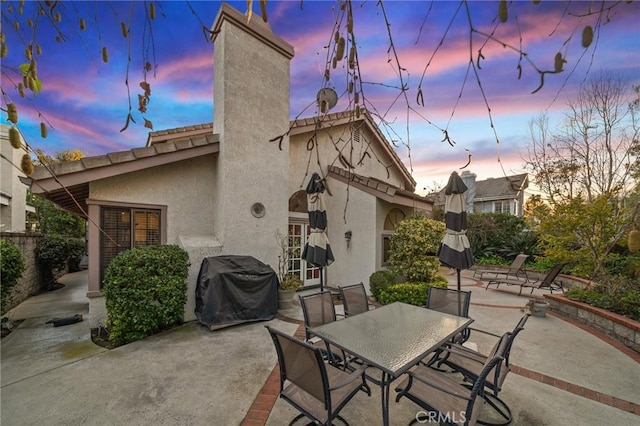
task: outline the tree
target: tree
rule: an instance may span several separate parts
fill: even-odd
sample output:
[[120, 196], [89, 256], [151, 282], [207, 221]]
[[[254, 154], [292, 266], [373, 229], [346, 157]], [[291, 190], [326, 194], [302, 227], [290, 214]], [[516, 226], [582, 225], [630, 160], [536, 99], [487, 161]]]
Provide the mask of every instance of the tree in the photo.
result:
[[637, 179], [640, 144], [639, 135], [638, 106], [629, 90], [630, 86], [626, 80], [610, 73], [602, 73], [584, 84], [575, 99], [569, 100], [564, 120], [555, 131], [549, 129], [548, 117], [544, 114], [530, 122], [531, 142], [525, 159], [527, 168], [533, 173], [535, 182], [552, 203], [562, 200], [570, 200], [582, 194], [588, 202], [600, 195], [616, 192], [623, 198], [634, 188]]
[[409, 281], [431, 282], [436, 275], [440, 262], [436, 254], [446, 229], [444, 223], [420, 216], [415, 216], [401, 221], [396, 228], [390, 240], [389, 262], [397, 273], [406, 276]]
[[[86, 223], [85, 219], [56, 207], [54, 203], [38, 195], [29, 193], [28, 195], [29, 201], [36, 209], [35, 214], [29, 213], [28, 219], [35, 223], [36, 229], [43, 234], [52, 235], [59, 235], [84, 239], [86, 231]], [[71, 149], [56, 152], [53, 157], [46, 154], [40, 149], [36, 149], [37, 158], [36, 164], [49, 167], [58, 162], [79, 160], [85, 156], [80, 149]]]
[[626, 236], [629, 228], [629, 216], [633, 214], [637, 215], [638, 211], [626, 211], [624, 215], [612, 200], [616, 198], [615, 194], [604, 194], [596, 196], [593, 200], [587, 201], [585, 197], [579, 196], [565, 202], [555, 204], [553, 210], [541, 220], [540, 231], [540, 244], [547, 259], [554, 263], [566, 262], [571, 264], [573, 273], [580, 276], [595, 278], [604, 273], [604, 265], [610, 257], [614, 248], [622, 238]]
[[602, 274], [605, 263], [618, 243], [625, 237], [640, 212], [640, 203], [637, 199], [639, 138], [637, 88], [630, 92], [626, 80], [608, 73], [604, 73], [585, 83], [575, 99], [569, 101], [565, 118], [556, 131], [549, 131], [547, 118], [543, 115], [531, 122], [532, 140], [528, 150], [527, 166], [533, 172], [535, 180], [551, 204], [549, 210], [537, 210], [540, 217], [540, 238], [547, 258], [554, 261], [572, 262], [576, 273], [588, 276]]

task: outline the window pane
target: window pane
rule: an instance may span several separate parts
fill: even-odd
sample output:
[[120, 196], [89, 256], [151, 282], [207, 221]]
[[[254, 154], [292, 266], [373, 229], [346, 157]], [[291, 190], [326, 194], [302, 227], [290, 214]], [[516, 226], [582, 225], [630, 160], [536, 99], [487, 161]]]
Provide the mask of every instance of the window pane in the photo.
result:
[[160, 217], [159, 212], [155, 211], [135, 210], [134, 215], [135, 220], [134, 227], [134, 233], [135, 237], [134, 242], [134, 247], [142, 247], [150, 245], [156, 245], [160, 244]]
[[129, 209], [111, 208], [102, 208], [101, 226], [104, 232], [101, 235], [101, 278], [104, 278], [104, 272], [109, 264], [118, 254], [131, 248], [131, 215]]

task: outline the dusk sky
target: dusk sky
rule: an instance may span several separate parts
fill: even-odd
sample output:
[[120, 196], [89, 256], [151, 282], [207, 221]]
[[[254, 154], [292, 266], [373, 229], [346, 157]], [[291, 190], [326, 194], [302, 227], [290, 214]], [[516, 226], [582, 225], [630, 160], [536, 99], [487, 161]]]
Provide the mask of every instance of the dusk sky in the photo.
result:
[[[486, 42], [479, 77], [491, 111], [495, 134], [473, 70], [464, 81], [470, 59], [485, 42], [475, 33], [471, 49], [469, 19], [459, 1], [385, 1], [383, 10], [376, 1], [353, 1], [354, 23], [364, 94], [368, 108], [374, 109], [392, 126], [380, 126], [418, 182], [417, 191], [445, 184], [449, 174], [465, 165], [470, 152], [473, 160], [466, 169], [477, 174], [479, 179], [521, 173], [526, 144], [530, 138], [529, 122], [546, 109], [555, 125], [581, 83], [605, 70], [620, 74], [632, 84], [640, 84], [640, 2], [620, 2], [609, 15], [574, 16], [601, 7], [601, 2], [559, 2], [543, 1], [537, 6], [530, 1], [510, 2], [508, 22], [498, 25], [498, 2], [468, 1], [473, 27], [517, 48], [521, 44], [529, 59], [540, 69], [553, 70], [555, 54], [560, 51], [567, 60], [564, 73], [546, 75], [544, 87], [534, 94], [541, 78], [527, 60], [522, 61], [522, 77], [518, 79], [519, 53], [494, 42]], [[19, 16], [17, 0], [2, 2], [2, 29], [9, 51], [2, 61], [3, 111], [7, 102], [16, 102], [20, 115], [19, 128], [30, 145], [52, 155], [59, 150], [79, 148], [88, 156], [144, 146], [149, 130], [143, 127], [143, 115], [137, 111], [138, 84], [143, 79], [142, 45], [151, 33], [144, 23], [145, 1], [77, 1], [60, 3], [57, 7], [63, 20], [57, 25], [66, 40], [58, 42], [52, 24], [42, 18], [38, 24], [37, 39], [43, 50], [37, 61], [43, 92], [21, 99], [15, 87], [22, 80], [16, 66], [25, 62], [24, 48], [33, 38], [34, 30], [28, 27], [27, 17], [35, 21], [33, 9], [39, 3], [26, 1]], [[161, 1], [156, 3], [157, 18], [150, 24], [156, 49], [148, 49], [157, 66], [155, 76], [150, 71], [151, 97], [145, 117], [153, 123], [154, 131], [213, 121], [213, 44], [206, 41], [201, 26], [211, 27], [221, 3], [216, 1]], [[326, 46], [332, 38], [338, 7], [331, 1], [272, 1], [267, 2], [268, 21], [274, 33], [293, 45], [296, 54], [291, 63], [291, 119], [316, 115], [315, 98], [324, 81]], [[129, 106], [126, 87], [127, 47], [132, 48], [129, 75], [133, 114], [136, 123], [123, 132]], [[383, 14], [388, 20], [411, 111], [399, 89], [401, 85]], [[586, 24], [596, 28], [593, 44], [585, 50], [581, 45], [581, 33]], [[341, 95], [345, 88], [340, 64], [329, 83]], [[48, 123], [48, 138], [40, 138], [40, 121]], [[100, 56], [103, 45], [109, 48], [109, 62], [105, 64]], [[120, 29], [123, 20], [130, 29], [130, 37], [125, 40]], [[348, 108], [345, 95], [331, 113]], [[425, 106], [416, 104], [420, 79]], [[442, 141], [444, 128], [455, 142], [454, 146]], [[247, 2], [228, 2], [245, 13]], [[79, 31], [80, 18], [85, 18], [87, 29]], [[253, 1], [254, 13], [260, 14], [259, 0]], [[20, 32], [13, 29], [16, 18], [20, 23]], [[597, 20], [611, 21], [597, 28]]]

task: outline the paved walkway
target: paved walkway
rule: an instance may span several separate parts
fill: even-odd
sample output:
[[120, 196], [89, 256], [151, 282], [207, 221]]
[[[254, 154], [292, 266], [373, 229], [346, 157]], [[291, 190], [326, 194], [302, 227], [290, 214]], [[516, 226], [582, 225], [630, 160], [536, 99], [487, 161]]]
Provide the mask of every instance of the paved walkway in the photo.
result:
[[[63, 276], [64, 289], [31, 298], [10, 312], [13, 319], [24, 319], [19, 328], [1, 341], [1, 425], [10, 425], [278, 425], [287, 424], [297, 413], [277, 397], [278, 381], [275, 351], [263, 323], [251, 323], [212, 332], [196, 323], [189, 323], [164, 333], [108, 351], [90, 342], [88, 321], [57, 328], [45, 323], [52, 318], [82, 313], [88, 316], [88, 301], [86, 297], [86, 271]], [[507, 377], [501, 396], [513, 410], [515, 425], [635, 425], [640, 423], [640, 355], [600, 334], [551, 314], [543, 318], [531, 317], [515, 342], [511, 355], [514, 372]], [[522, 315], [521, 308], [528, 299], [506, 289], [486, 290], [466, 273], [461, 285], [472, 292], [470, 316], [475, 319], [474, 326], [498, 333], [512, 329]], [[353, 426], [380, 424], [379, 389], [372, 385], [372, 398], [360, 393], [343, 410], [343, 415]], [[300, 308], [280, 312], [269, 324], [286, 332], [302, 334]], [[392, 425], [406, 425], [420, 409], [407, 400], [391, 404]], [[477, 338], [472, 338], [482, 352], [492, 343]], [[448, 270], [443, 270], [453, 287], [456, 277]]]

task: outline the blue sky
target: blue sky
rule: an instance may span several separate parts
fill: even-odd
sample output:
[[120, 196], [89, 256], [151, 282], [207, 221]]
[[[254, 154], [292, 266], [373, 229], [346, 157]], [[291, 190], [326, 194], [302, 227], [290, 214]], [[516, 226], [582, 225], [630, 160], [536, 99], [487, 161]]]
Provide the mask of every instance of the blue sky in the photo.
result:
[[[449, 173], [465, 165], [470, 152], [473, 162], [466, 168], [482, 179], [523, 172], [521, 158], [530, 135], [528, 122], [547, 109], [554, 124], [561, 119], [561, 113], [584, 79], [606, 70], [620, 73], [634, 84], [640, 84], [640, 2], [620, 3], [595, 35], [593, 44], [586, 50], [580, 46], [581, 29], [607, 16], [575, 16], [601, 3], [575, 2], [565, 9], [566, 3], [545, 1], [535, 6], [531, 1], [509, 2], [509, 21], [497, 26], [498, 2], [473, 1], [467, 3], [474, 28], [491, 34], [517, 48], [522, 37], [522, 48], [540, 69], [553, 69], [553, 58], [559, 50], [567, 58], [566, 73], [547, 76], [543, 89], [532, 95], [540, 79], [525, 60], [521, 79], [517, 79], [519, 54], [496, 43], [486, 43], [480, 78], [492, 115], [494, 129], [474, 76], [464, 78], [471, 55], [483, 44], [477, 34], [470, 49], [469, 21], [464, 5], [456, 16], [459, 1], [388, 1], [383, 4], [402, 73], [411, 112], [400, 95], [398, 73], [381, 7], [374, 1], [353, 2], [354, 24], [364, 92], [369, 108], [375, 108], [389, 125], [381, 126], [387, 137], [397, 145], [397, 152], [410, 166], [419, 189], [445, 184]], [[27, 26], [37, 2], [25, 2], [22, 16], [17, 13], [19, 2], [2, 2], [2, 26], [10, 53], [2, 62], [3, 109], [9, 100], [19, 105], [20, 128], [30, 145], [51, 154], [62, 149], [79, 148], [88, 156], [144, 146], [149, 130], [143, 127], [143, 117], [137, 110], [138, 83], [142, 80], [144, 42], [153, 33], [153, 44], [146, 48], [157, 67], [147, 76], [152, 90], [146, 118], [154, 123], [154, 131], [213, 121], [213, 45], [204, 38], [201, 26], [211, 27], [221, 2], [214, 1], [156, 1], [157, 18], [145, 27], [144, 11], [149, 2], [74, 1], [56, 6], [63, 19], [58, 25], [65, 42], [56, 41], [54, 26], [42, 19], [36, 33]], [[315, 115], [316, 108], [309, 108], [323, 84], [326, 50], [339, 9], [333, 1], [271, 1], [266, 5], [272, 31], [294, 46], [296, 54], [291, 63], [291, 117]], [[24, 47], [36, 35], [44, 53], [39, 57], [39, 74], [44, 88], [41, 94], [22, 99], [14, 88], [20, 78], [14, 70], [24, 59]], [[129, 47], [131, 52], [129, 78], [135, 123], [122, 133], [129, 106], [125, 82]], [[331, 84], [339, 94], [345, 89], [340, 67], [332, 73]], [[433, 57], [422, 82], [424, 106], [416, 105], [416, 95], [423, 71]], [[50, 126], [47, 139], [40, 138], [39, 121], [45, 121]], [[122, 36], [120, 22], [131, 22], [129, 40]], [[103, 46], [108, 46], [110, 61], [105, 65], [100, 55]], [[455, 141], [454, 147], [442, 141], [444, 128]], [[346, 97], [341, 99], [334, 112], [347, 107]], [[229, 2], [244, 13], [247, 3]], [[79, 31], [80, 17], [86, 20], [87, 30]], [[20, 23], [20, 32], [12, 28], [16, 18]], [[437, 49], [448, 25], [447, 37]], [[253, 11], [260, 13], [257, 0]]]

